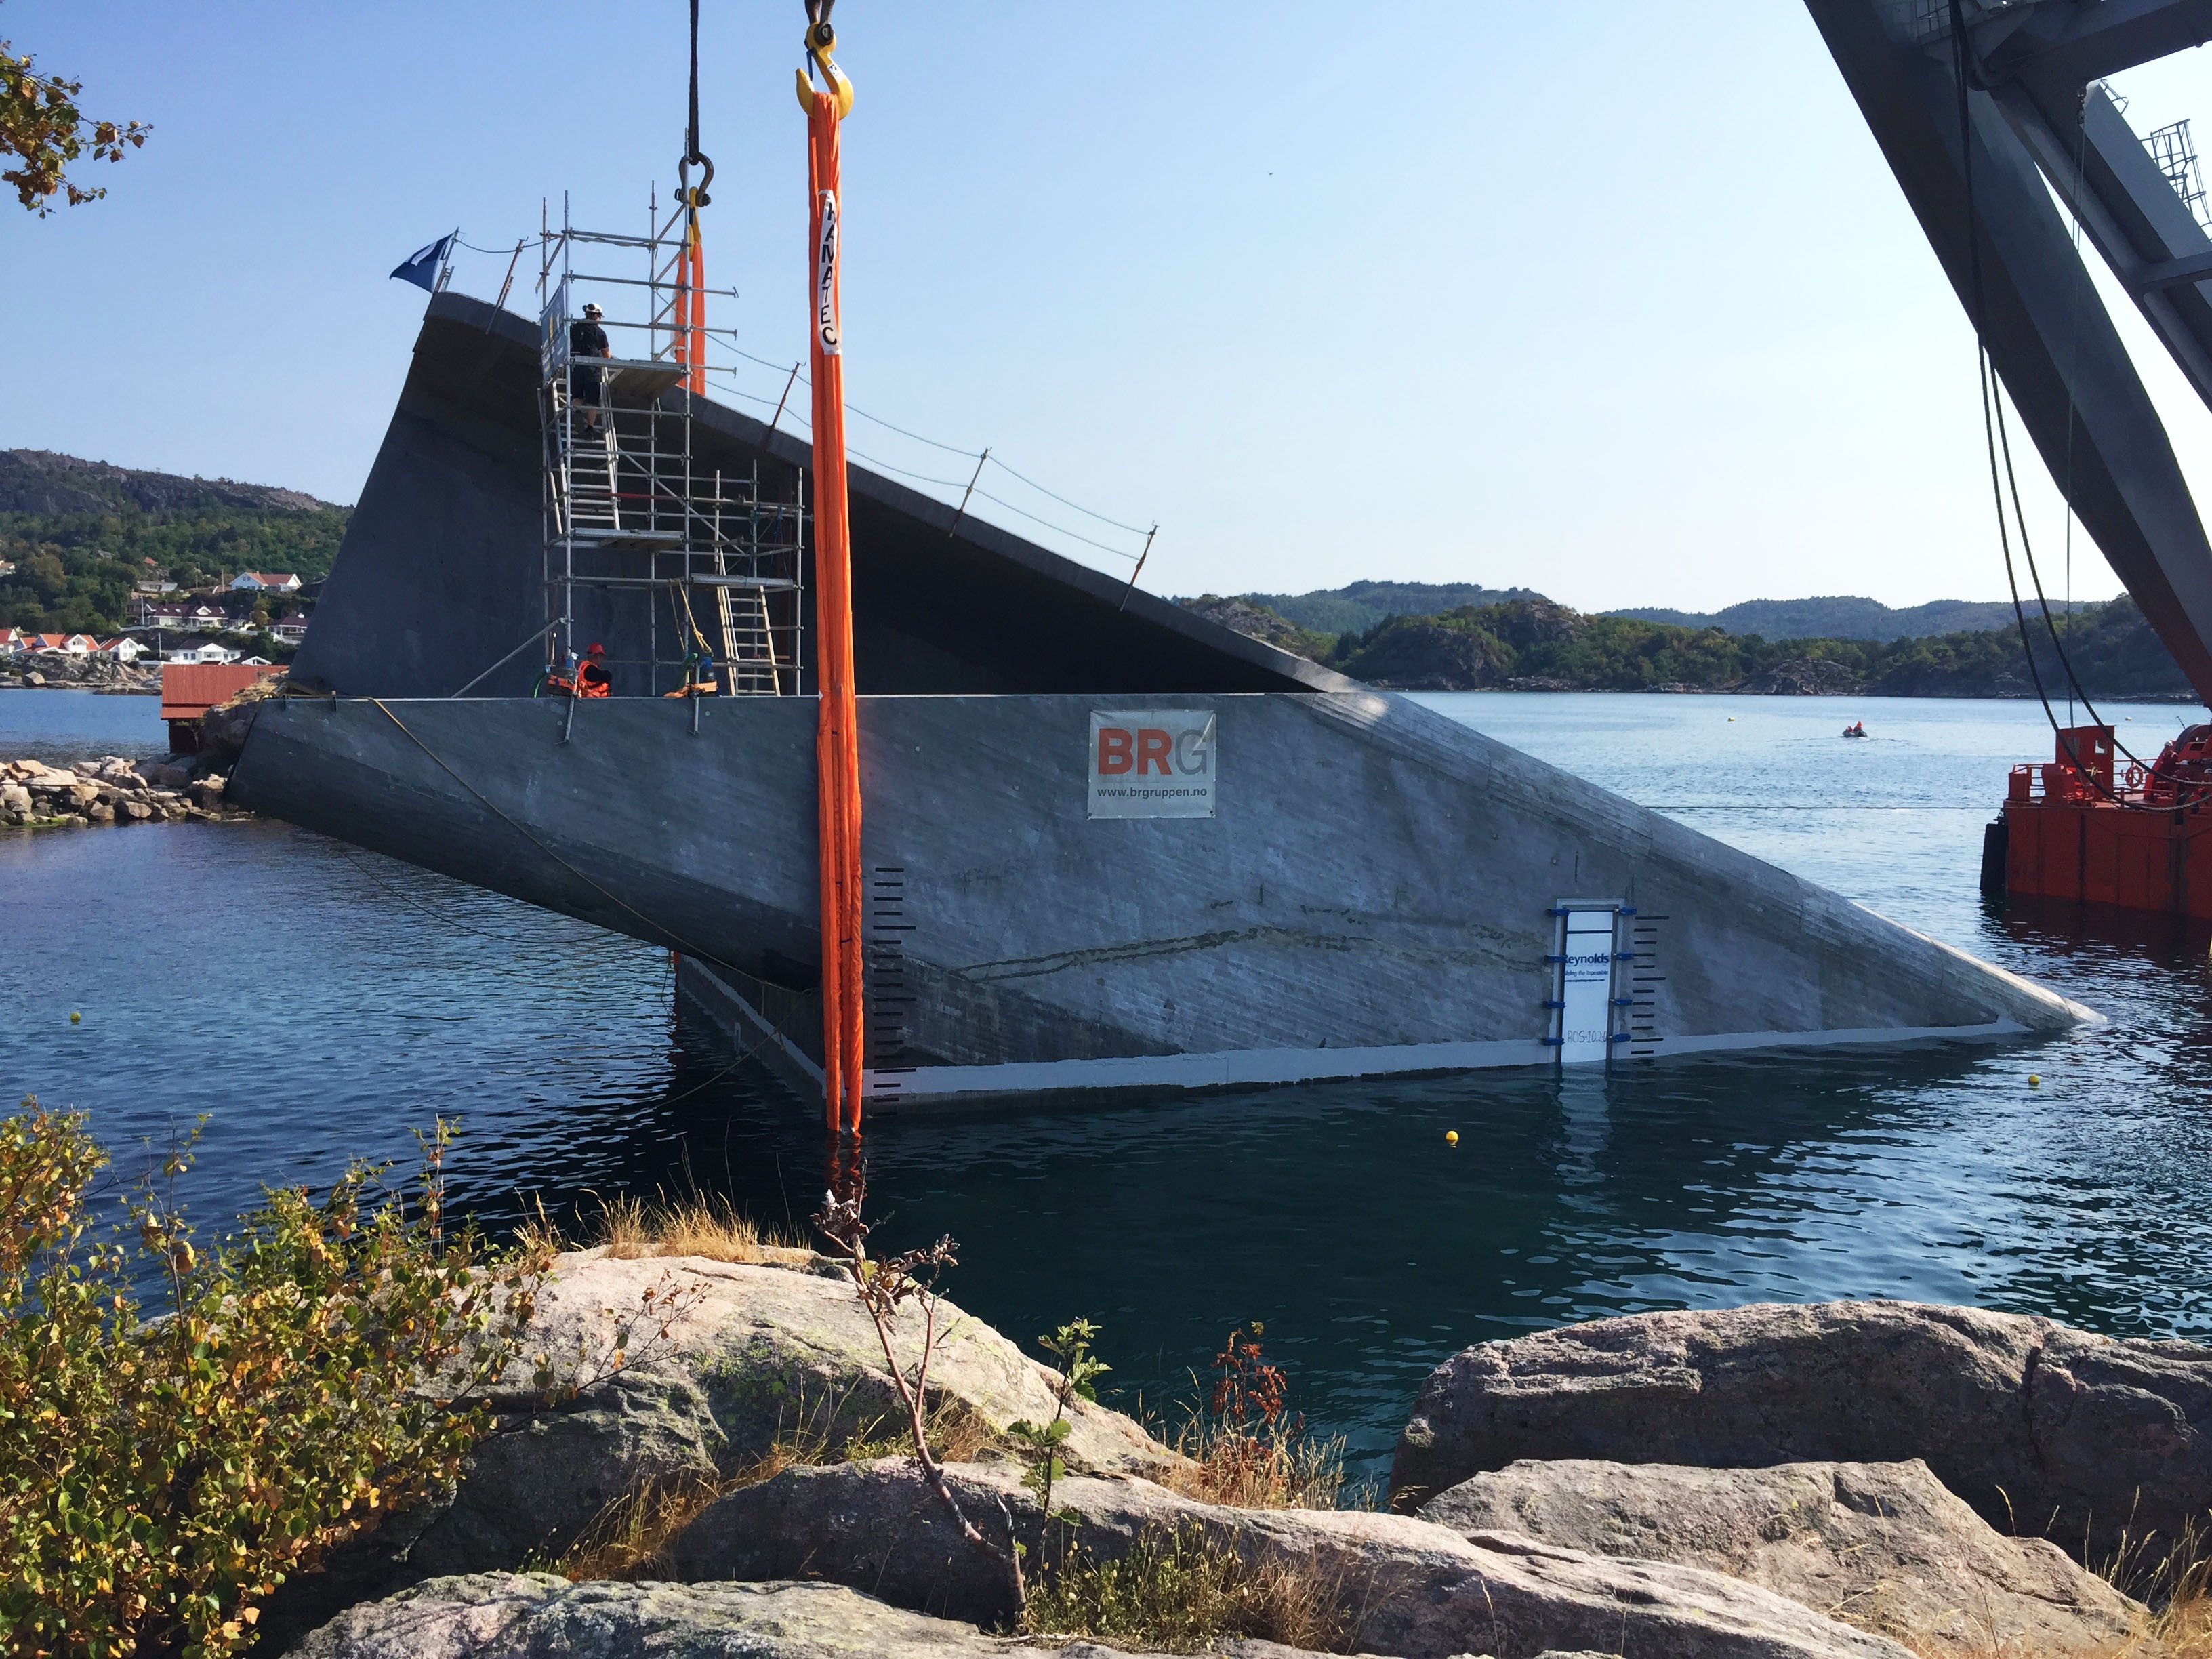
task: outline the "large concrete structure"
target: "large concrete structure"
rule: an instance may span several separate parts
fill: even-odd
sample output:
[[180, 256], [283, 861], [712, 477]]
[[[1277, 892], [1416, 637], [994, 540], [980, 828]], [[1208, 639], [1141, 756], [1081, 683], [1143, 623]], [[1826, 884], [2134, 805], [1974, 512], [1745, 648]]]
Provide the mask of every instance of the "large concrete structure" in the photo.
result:
[[[884, 1106], [1011, 1092], [1208, 1085], [1797, 1045], [2021, 1036], [2095, 1018], [2085, 1010], [1394, 696], [1358, 686], [855, 470], [854, 579], [870, 916], [871, 1100]], [[527, 653], [459, 698], [450, 695], [541, 630], [534, 331], [450, 294], [433, 300], [402, 400], [298, 664], [295, 681], [329, 693], [264, 706], [230, 785], [245, 805], [680, 951], [688, 986], [801, 1080], [820, 1054], [812, 697], [531, 699]], [[694, 418], [718, 465], [799, 469], [804, 446], [704, 402]], [[590, 628], [613, 636], [638, 622], [611, 602]]]

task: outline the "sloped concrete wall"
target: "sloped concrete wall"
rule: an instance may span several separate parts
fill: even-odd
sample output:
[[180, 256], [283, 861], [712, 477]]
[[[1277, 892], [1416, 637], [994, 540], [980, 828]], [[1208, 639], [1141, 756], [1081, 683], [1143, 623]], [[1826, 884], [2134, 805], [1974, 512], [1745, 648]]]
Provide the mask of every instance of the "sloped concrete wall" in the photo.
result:
[[[1569, 897], [1632, 904], [1656, 932], [1653, 1020], [1656, 1051], [2053, 1030], [2094, 1015], [2068, 1002], [1398, 697], [1359, 691], [1184, 697], [1218, 718], [1218, 809], [1212, 819], [1094, 820], [1088, 816], [1090, 714], [1112, 700], [1069, 696], [863, 698], [864, 859], [879, 890], [896, 893], [877, 942], [898, 959], [911, 1001], [878, 1036], [885, 1087], [969, 1092], [995, 1085], [969, 1069], [1013, 1066], [1003, 1086], [1074, 1087], [1544, 1063], [1555, 903]], [[679, 951], [799, 993], [818, 974], [811, 699], [708, 700], [695, 737], [682, 705], [618, 699], [569, 708], [556, 701], [301, 702], [267, 708], [233, 778], [232, 795], [248, 805]], [[1184, 1060], [1243, 1054], [1194, 1070]]]

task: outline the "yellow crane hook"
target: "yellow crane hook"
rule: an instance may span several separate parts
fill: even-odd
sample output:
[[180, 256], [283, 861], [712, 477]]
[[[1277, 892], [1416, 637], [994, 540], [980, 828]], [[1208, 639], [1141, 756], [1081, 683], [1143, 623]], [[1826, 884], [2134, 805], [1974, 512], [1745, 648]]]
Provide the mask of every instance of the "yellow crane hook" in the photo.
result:
[[[826, 20], [809, 24], [803, 39], [803, 48], [836, 101], [840, 121], [848, 116], [855, 96], [851, 82], [830, 57], [836, 45], [834, 27]], [[814, 91], [806, 67], [795, 70], [797, 98], [803, 111], [811, 112]]]

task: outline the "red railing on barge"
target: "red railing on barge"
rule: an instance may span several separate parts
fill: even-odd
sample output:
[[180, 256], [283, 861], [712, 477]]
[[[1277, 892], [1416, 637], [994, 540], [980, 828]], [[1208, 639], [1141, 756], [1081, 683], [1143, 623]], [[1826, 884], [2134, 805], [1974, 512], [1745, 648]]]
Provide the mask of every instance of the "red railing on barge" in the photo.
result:
[[2013, 767], [2001, 824], [2004, 891], [2013, 894], [2075, 900], [2212, 920], [2212, 726], [2191, 726], [2167, 745], [2148, 769], [2131, 763], [2123, 773], [2116, 769], [2113, 727], [2094, 725], [2060, 729], [2052, 763]]

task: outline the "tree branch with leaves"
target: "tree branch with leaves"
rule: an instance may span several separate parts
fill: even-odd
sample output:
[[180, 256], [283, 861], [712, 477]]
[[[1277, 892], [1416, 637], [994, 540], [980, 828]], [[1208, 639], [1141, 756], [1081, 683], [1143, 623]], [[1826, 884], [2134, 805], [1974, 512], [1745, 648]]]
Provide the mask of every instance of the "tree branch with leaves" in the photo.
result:
[[[932, 1246], [879, 1261], [869, 1257], [866, 1242], [872, 1227], [864, 1218], [865, 1177], [855, 1175], [847, 1196], [827, 1191], [823, 1211], [813, 1218], [813, 1224], [833, 1245], [876, 1329], [891, 1381], [905, 1413], [915, 1456], [927, 1483], [967, 1543], [1000, 1562], [1009, 1572], [1017, 1606], [1026, 1602], [1026, 1592], [1012, 1515], [1002, 1499], [1000, 1505], [1007, 1540], [1003, 1548], [988, 1539], [967, 1516], [927, 1441], [927, 1376], [938, 1339], [937, 1317], [940, 1299], [934, 1286], [940, 1273], [957, 1263], [955, 1241], [943, 1236]], [[893, 1331], [902, 1308], [910, 1303], [921, 1314], [920, 1352], [910, 1369], [896, 1354]]]
[[0, 179], [15, 188], [21, 206], [44, 218], [51, 214], [55, 196], [64, 194], [69, 205], [79, 205], [106, 196], [105, 186], [88, 187], [65, 175], [70, 165], [88, 156], [92, 161], [120, 161], [127, 150], [142, 148], [151, 125], [136, 121], [125, 123], [87, 118], [76, 102], [82, 82], [37, 72], [31, 55], [15, 55], [10, 41], [0, 40], [0, 157], [14, 164], [0, 173]]

